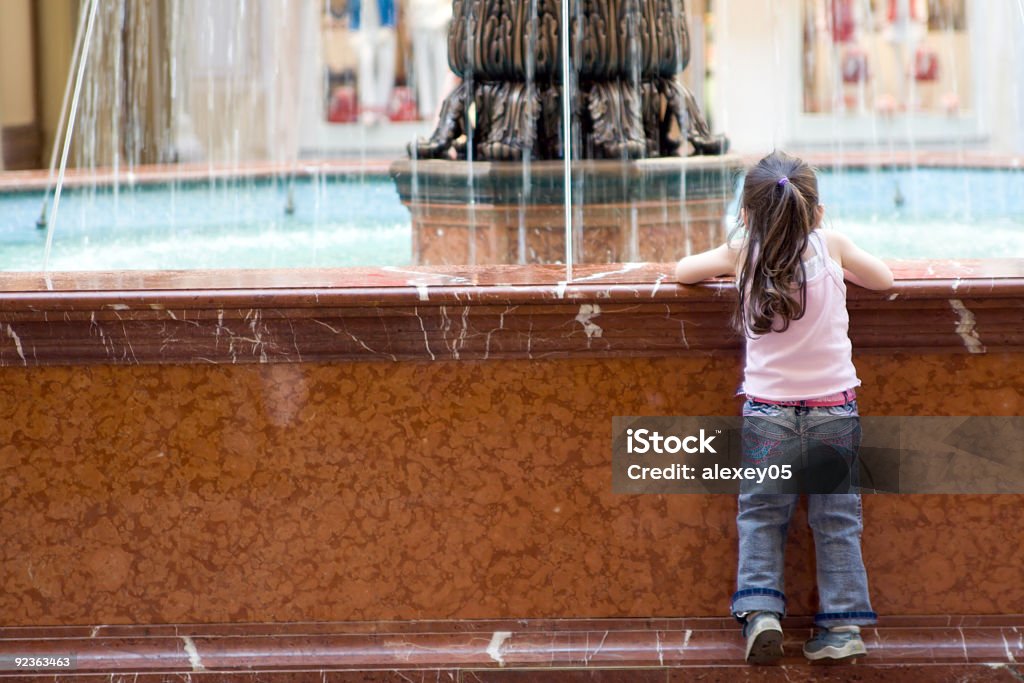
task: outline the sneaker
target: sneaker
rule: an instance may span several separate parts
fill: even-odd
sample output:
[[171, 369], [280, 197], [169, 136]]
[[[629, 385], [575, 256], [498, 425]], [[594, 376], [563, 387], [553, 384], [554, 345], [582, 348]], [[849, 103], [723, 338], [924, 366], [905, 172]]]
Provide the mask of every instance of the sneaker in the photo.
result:
[[856, 626], [844, 626], [831, 629], [821, 628], [816, 635], [806, 642], [803, 647], [803, 653], [808, 660], [815, 661], [825, 660], [832, 661], [844, 661], [867, 654], [863, 641], [860, 635], [860, 629]]
[[746, 648], [745, 659], [748, 664], [768, 664], [776, 661], [783, 656], [782, 642], [783, 634], [777, 613], [761, 611], [749, 616], [743, 628], [743, 634], [746, 638]]

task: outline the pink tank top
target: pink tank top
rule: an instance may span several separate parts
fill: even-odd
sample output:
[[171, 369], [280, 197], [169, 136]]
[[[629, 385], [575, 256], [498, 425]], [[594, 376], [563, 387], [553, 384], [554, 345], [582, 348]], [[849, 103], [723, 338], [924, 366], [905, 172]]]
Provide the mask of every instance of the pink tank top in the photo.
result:
[[806, 291], [805, 314], [801, 319], [791, 321], [785, 332], [771, 332], [755, 337], [747, 337], [743, 392], [749, 396], [781, 401], [814, 399], [837, 393], [860, 385], [852, 360], [852, 346], [848, 336], [849, 319], [846, 304], [846, 288], [841, 267], [831, 258], [820, 230], [811, 232], [810, 244], [816, 255], [806, 261]]

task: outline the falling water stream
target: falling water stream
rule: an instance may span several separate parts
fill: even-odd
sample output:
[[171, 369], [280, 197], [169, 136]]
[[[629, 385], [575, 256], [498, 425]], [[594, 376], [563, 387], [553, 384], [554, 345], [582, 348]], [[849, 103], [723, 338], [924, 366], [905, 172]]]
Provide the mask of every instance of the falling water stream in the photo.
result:
[[475, 43], [476, 31], [476, 12], [471, 10], [466, 12], [466, 59], [464, 80], [467, 86], [467, 91], [470, 95], [464, 111], [465, 120], [464, 129], [466, 133], [467, 188], [469, 207], [468, 216], [469, 220], [468, 231], [468, 259], [470, 264], [477, 264], [476, 250], [477, 242], [477, 216], [475, 182], [475, 119], [477, 114], [474, 81], [474, 77], [476, 65], [476, 47]]
[[572, 180], [573, 138], [572, 121], [573, 101], [576, 96], [576, 83], [572, 77], [573, 71], [570, 61], [570, 8], [571, 0], [561, 0], [561, 65], [563, 89], [562, 103], [563, 175], [565, 218], [565, 255], [566, 281], [573, 280], [573, 239]]
[[[84, 41], [78, 67], [68, 120], [66, 128], [59, 173], [55, 190], [52, 216], [47, 226], [47, 230], [42, 269], [44, 273], [48, 272], [54, 232], [57, 225], [58, 213], [70, 148], [82, 85], [91, 45], [91, 40], [97, 12], [100, 0], [91, 0], [88, 12], [89, 19], [85, 30]], [[52, 288], [52, 283], [47, 279], [48, 288]]]
[[[532, 174], [532, 162], [533, 148], [523, 149], [521, 177], [522, 189], [517, 206], [517, 219], [518, 223], [516, 253], [518, 264], [523, 265], [533, 260], [528, 251], [527, 232], [529, 228], [527, 217], [531, 200]], [[539, 21], [538, 12], [538, 0], [528, 0], [528, 19], [526, 37], [526, 52], [524, 61], [525, 73], [525, 95], [529, 108], [538, 106], [536, 81], [536, 50]]]
[[78, 25], [67, 78], [63, 94], [60, 115], [58, 121], [58, 127], [55, 133], [48, 168], [48, 179], [40, 211], [40, 215], [36, 223], [37, 227], [42, 229], [47, 227], [48, 219], [48, 206], [49, 198], [55, 179], [56, 166], [58, 159], [58, 154], [64, 146], [56, 143], [63, 137], [68, 121], [68, 108], [70, 103], [72, 88], [78, 81], [75, 77], [85, 35], [84, 24], [90, 13], [84, 11], [79, 13]]

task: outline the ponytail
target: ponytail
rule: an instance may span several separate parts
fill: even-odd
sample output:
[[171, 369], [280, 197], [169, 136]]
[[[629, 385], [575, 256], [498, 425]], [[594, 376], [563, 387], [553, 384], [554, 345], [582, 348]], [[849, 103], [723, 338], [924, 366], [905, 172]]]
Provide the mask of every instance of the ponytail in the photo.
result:
[[813, 171], [804, 162], [777, 151], [764, 159], [747, 174], [740, 204], [746, 219], [740, 221], [747, 231], [745, 253], [738, 280], [739, 304], [734, 319], [735, 327], [746, 335], [759, 335], [787, 330], [791, 321], [803, 318], [806, 304], [806, 271], [802, 257], [808, 245], [818, 203], [817, 181]]

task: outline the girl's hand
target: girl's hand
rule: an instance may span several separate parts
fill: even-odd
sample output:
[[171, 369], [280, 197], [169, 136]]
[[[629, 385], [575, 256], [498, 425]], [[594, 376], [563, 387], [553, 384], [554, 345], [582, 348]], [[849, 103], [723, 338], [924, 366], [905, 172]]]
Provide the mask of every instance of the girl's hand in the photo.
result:
[[676, 280], [683, 284], [694, 284], [709, 278], [718, 276], [735, 275], [736, 266], [738, 255], [738, 250], [731, 248], [729, 244], [723, 244], [716, 248], [699, 254], [685, 257], [678, 262], [675, 271]]

